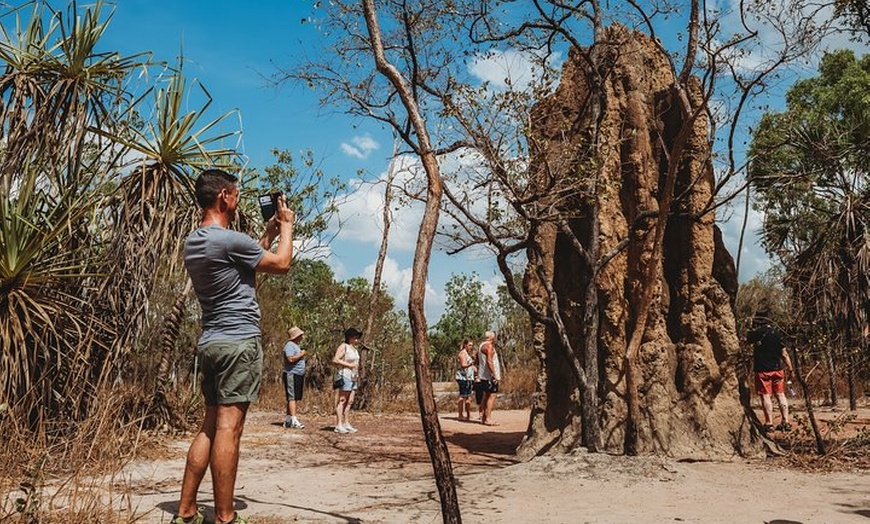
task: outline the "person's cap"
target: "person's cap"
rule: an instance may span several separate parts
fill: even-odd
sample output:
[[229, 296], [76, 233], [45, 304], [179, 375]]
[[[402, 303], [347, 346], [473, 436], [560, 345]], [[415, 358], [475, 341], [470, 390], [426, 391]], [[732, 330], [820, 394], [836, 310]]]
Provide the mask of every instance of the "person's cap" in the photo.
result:
[[344, 335], [345, 339], [354, 338], [358, 338], [362, 337], [363, 333], [356, 328], [352, 327], [345, 330]]
[[294, 340], [303, 335], [304, 333], [299, 327], [293, 326], [288, 331], [288, 333], [290, 340]]

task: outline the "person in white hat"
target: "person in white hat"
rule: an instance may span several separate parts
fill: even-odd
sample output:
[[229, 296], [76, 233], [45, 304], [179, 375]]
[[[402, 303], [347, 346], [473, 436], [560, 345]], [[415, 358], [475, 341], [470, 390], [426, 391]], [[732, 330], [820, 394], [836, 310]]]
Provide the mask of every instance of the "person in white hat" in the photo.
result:
[[305, 333], [299, 327], [293, 326], [288, 331], [289, 340], [284, 347], [284, 367], [283, 380], [287, 405], [287, 409], [284, 428], [304, 429], [304, 425], [296, 417], [297, 402], [302, 400], [303, 396], [306, 351], [302, 350], [299, 345]]

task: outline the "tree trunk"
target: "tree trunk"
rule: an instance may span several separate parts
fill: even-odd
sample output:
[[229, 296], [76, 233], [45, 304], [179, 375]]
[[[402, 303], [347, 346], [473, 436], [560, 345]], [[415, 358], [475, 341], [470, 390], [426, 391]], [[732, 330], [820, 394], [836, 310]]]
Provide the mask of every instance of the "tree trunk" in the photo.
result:
[[848, 361], [847, 362], [847, 377], [849, 401], [849, 408], [852, 412], [857, 410], [856, 371], [858, 365], [857, 358], [857, 351], [853, 348], [847, 348]]
[[150, 419], [147, 427], [158, 427], [165, 423], [170, 424], [179, 429], [183, 427], [184, 423], [176, 413], [169, 399], [171, 369], [173, 361], [173, 355], [180, 331], [181, 323], [185, 310], [186, 300], [192, 289], [192, 281], [188, 278], [184, 288], [177, 297], [170, 312], [164, 319], [161, 336], [160, 355], [154, 392], [149, 402], [147, 415]]
[[[394, 139], [392, 155], [385, 184], [383, 215], [383, 228], [382, 237], [373, 277], [372, 292], [369, 303], [369, 308], [365, 326], [365, 336], [368, 343], [373, 345], [372, 335], [379, 296], [384, 263], [387, 253], [391, 223], [391, 216], [390, 207], [392, 200], [392, 186], [395, 175], [395, 165], [398, 148], [398, 140]], [[364, 351], [361, 355], [360, 368], [360, 385], [355, 398], [354, 409], [366, 409], [369, 403], [372, 384], [370, 379], [375, 363], [374, 347], [368, 347], [368, 351]]]
[[792, 348], [792, 357], [794, 369], [794, 374], [800, 384], [808, 417], [815, 440], [818, 455], [824, 455], [826, 452], [826, 447], [815, 417], [812, 401], [810, 389], [803, 374], [802, 367], [803, 364], [800, 355], [796, 349]]
[[[586, 371], [586, 386], [584, 390], [582, 405], [583, 431], [583, 440], [589, 452], [597, 452], [601, 450], [601, 429], [599, 413], [599, 381], [598, 344], [599, 320], [598, 287], [596, 281], [598, 273], [598, 267], [588, 269], [589, 277], [586, 286], [583, 322], [585, 334], [584, 343], [584, 367]], [[591, 260], [598, 260], [598, 237], [599, 231], [597, 215], [593, 215], [591, 222], [589, 253]]]
[[418, 140], [416, 148], [427, 177], [427, 196], [424, 213], [419, 230], [413, 263], [411, 289], [409, 296], [409, 317], [414, 345], [414, 356], [418, 402], [420, 407], [423, 429], [440, 497], [443, 523], [461, 524], [460, 509], [449, 452], [441, 431], [430, 374], [427, 326], [424, 309], [425, 299], [425, 289], [432, 246], [437, 225], [443, 189], [438, 163], [430, 143], [428, 131], [407, 81], [386, 58], [373, 0], [363, 0], [363, 8], [377, 70], [388, 79], [398, 93]]
[[409, 317], [414, 345], [414, 357], [418, 402], [420, 409], [424, 433], [440, 496], [443, 522], [457, 524], [462, 523], [458, 498], [449, 452], [441, 431], [430, 373], [429, 357], [428, 328], [424, 311], [426, 282], [428, 278], [428, 267], [438, 218], [441, 195], [441, 182], [436, 157], [430, 153], [422, 158], [424, 168], [427, 174], [428, 184], [426, 205], [418, 236], [413, 265], [411, 288], [409, 296]]
[[839, 401], [837, 387], [837, 376], [834, 355], [834, 351], [831, 345], [829, 344], [825, 353], [827, 368], [828, 366], [829, 402], [831, 406], [836, 407]]

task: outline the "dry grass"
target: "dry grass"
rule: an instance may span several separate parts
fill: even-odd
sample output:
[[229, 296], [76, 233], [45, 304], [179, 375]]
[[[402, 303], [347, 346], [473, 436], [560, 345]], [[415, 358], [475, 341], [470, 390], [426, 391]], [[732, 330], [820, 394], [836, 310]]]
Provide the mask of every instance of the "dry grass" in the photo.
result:
[[816, 450], [815, 439], [807, 416], [803, 414], [794, 414], [794, 430], [783, 436], [779, 441], [780, 446], [789, 451], [787, 458], [790, 466], [801, 470], [826, 472], [854, 470], [870, 470], [870, 428], [867, 424], [867, 420], [857, 420], [858, 415], [848, 411], [844, 411], [833, 418], [818, 421], [826, 449], [826, 455], [819, 455]]
[[[49, 438], [44, 433], [37, 435], [25, 431], [8, 418], [0, 420], [6, 446], [0, 452], [0, 461], [4, 472], [0, 477], [0, 521], [18, 524], [48, 524], [90, 521], [132, 523], [138, 518], [129, 495], [131, 488], [129, 481], [117, 473], [133, 459], [161, 457], [165, 452], [167, 438], [172, 438], [166, 428], [143, 431], [144, 418], [135, 416], [141, 409], [142, 391], [132, 387], [129, 391], [102, 391], [95, 411], [64, 438]], [[418, 410], [413, 382], [374, 390], [369, 411], [376, 413], [409, 413]], [[505, 376], [498, 407], [505, 409], [528, 406], [534, 387], [534, 370], [515, 370]], [[300, 405], [300, 413], [327, 416], [333, 414], [334, 394], [331, 388], [319, 389], [308, 388]], [[274, 411], [278, 420], [284, 413], [284, 393], [279, 381], [269, 379], [263, 386], [257, 409]], [[456, 386], [453, 382], [435, 384], [440, 411], [451, 414], [455, 408]], [[192, 421], [201, 419], [201, 404], [181, 402], [179, 408]]]
[[141, 391], [102, 391], [90, 416], [76, 425], [71, 424], [63, 431], [42, 426], [35, 432], [27, 430], [9, 416], [0, 421], [0, 429], [4, 436], [4, 446], [0, 453], [3, 472], [0, 476], [0, 521], [27, 524], [43, 523], [47, 524], [91, 521], [108, 522], [131, 522], [132, 510], [125, 479], [115, 476], [128, 463], [134, 459], [162, 448], [164, 438], [154, 433], [144, 433], [141, 428], [141, 420], [130, 420], [122, 415], [136, 397], [141, 397]]

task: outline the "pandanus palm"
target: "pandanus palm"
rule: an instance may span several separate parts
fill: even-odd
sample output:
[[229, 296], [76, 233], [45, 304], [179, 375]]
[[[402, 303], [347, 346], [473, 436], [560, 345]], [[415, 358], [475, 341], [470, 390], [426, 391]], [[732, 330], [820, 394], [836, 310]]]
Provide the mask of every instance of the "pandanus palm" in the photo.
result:
[[[0, 81], [0, 136], [3, 146], [0, 162], [0, 328], [2, 335], [2, 373], [0, 377], [0, 396], [13, 407], [12, 413], [27, 416], [31, 425], [43, 418], [75, 418], [88, 407], [83, 400], [101, 376], [101, 368], [91, 364], [103, 358], [111, 345], [112, 331], [96, 314], [91, 302], [94, 286], [106, 269], [100, 251], [103, 240], [100, 208], [105, 204], [105, 188], [113, 169], [115, 148], [89, 131], [95, 126], [106, 126], [114, 108], [126, 103], [122, 80], [139, 60], [95, 52], [95, 44], [105, 28], [98, 3], [80, 15], [71, 9], [66, 13], [50, 12], [39, 2], [28, 12], [12, 11], [0, 23], [0, 63], [4, 68]], [[13, 20], [15, 31], [5, 29]]]
[[[97, 52], [97, 44], [108, 23], [99, 2], [80, 12], [73, 2], [65, 13], [52, 12], [37, 2], [29, 13], [12, 12], [3, 21], [16, 27], [11, 32], [1, 23], [0, 62], [4, 68], [0, 83], [0, 271], [0, 333], [2, 340], [0, 403], [12, 404], [13, 413], [27, 414], [32, 424], [46, 417], [75, 419], [88, 413], [88, 396], [99, 387], [118, 358], [137, 343], [150, 295], [164, 260], [173, 260], [193, 213], [190, 172], [202, 166], [233, 161], [235, 150], [219, 145], [237, 133], [216, 131], [227, 116], [203, 122], [210, 102], [209, 96], [199, 110], [185, 111], [184, 102], [191, 95], [179, 68], [168, 73], [163, 87], [147, 89], [139, 98], [131, 95], [128, 84], [135, 70], [155, 66], [140, 56], [129, 57]], [[145, 110], [150, 110], [153, 123], [138, 123]]]
[[[185, 111], [184, 102], [192, 95], [179, 66], [169, 74], [164, 86], [148, 92], [132, 106], [141, 111], [150, 98], [153, 119], [140, 128], [128, 128], [125, 135], [105, 133], [116, 142], [130, 149], [129, 156], [136, 156], [114, 195], [117, 200], [113, 218], [115, 224], [108, 256], [116, 266], [111, 279], [107, 279], [99, 293], [115, 317], [137, 321], [127, 325], [121, 341], [126, 350], [136, 340], [156, 275], [160, 269], [173, 270], [184, 236], [192, 226], [196, 211], [192, 189], [195, 172], [204, 167], [232, 163], [237, 156], [235, 147], [224, 147], [223, 143], [238, 135], [237, 131], [220, 132], [219, 128], [232, 113], [227, 113], [209, 121], [204, 121], [211, 103], [208, 93], [202, 89], [206, 101], [197, 110]], [[169, 261], [169, 268], [160, 268], [163, 261]]]

